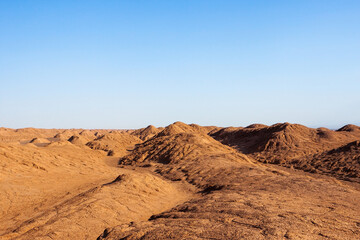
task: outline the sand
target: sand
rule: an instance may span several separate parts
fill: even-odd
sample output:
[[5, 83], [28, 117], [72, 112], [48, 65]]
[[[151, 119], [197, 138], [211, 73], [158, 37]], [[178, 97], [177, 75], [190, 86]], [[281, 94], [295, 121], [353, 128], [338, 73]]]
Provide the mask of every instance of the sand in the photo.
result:
[[222, 128], [213, 126], [207, 127], [177, 122], [164, 128], [148, 127], [136, 130], [33, 129], [18, 129], [0, 128], [0, 239], [309, 239], [360, 239], [360, 145], [360, 127], [348, 125], [335, 131], [324, 128], [313, 129], [297, 124], [283, 123], [270, 126], [255, 124], [245, 127]]

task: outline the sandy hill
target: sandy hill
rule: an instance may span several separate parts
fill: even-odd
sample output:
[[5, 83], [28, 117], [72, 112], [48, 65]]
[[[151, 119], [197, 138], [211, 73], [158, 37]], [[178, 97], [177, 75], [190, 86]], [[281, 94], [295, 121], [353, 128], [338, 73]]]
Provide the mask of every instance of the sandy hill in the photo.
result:
[[347, 125], [346, 125], [336, 131], [341, 131], [352, 132], [356, 132], [360, 131], [360, 127], [355, 125], [349, 124]]
[[174, 135], [180, 133], [197, 133], [199, 132], [197, 129], [190, 126], [182, 122], [176, 122], [172, 124], [171, 124], [163, 129], [161, 132], [156, 135], [157, 136], [165, 136]]
[[64, 130], [58, 133], [54, 136], [54, 138], [63, 140], [67, 140], [68, 139], [73, 135], [79, 132], [79, 130], [70, 130], [66, 129], [68, 130]]
[[151, 138], [155, 135], [161, 131], [154, 126], [152, 125], [150, 125], [145, 128], [143, 128], [136, 130], [132, 132], [131, 131], [131, 136], [132, 135], [136, 136], [142, 140], [147, 140]]
[[0, 131], [0, 141], [3, 142], [14, 142], [27, 143], [31, 140], [35, 138], [42, 138], [42, 139], [46, 138], [50, 138], [58, 132], [60, 131], [56, 129], [43, 129], [29, 128], [17, 129], [5, 128], [1, 128]]
[[337, 148], [317, 154], [306, 156], [302, 158], [292, 160], [289, 164], [290, 165], [296, 168], [311, 172], [323, 173], [333, 175], [343, 179], [360, 182], [360, 141], [355, 141]]
[[99, 131], [109, 132], [109, 130], [92, 130], [74, 129], [59, 129], [54, 131], [56, 132], [51, 136], [47, 138], [51, 141], [66, 141], [71, 137], [75, 135], [79, 136], [79, 135], [89, 140], [96, 138], [96, 134]]
[[[57, 140], [43, 147], [38, 147], [32, 143], [28, 144], [20, 144], [17, 131], [12, 131], [15, 137], [9, 136], [12, 142], [0, 142], [0, 239], [95, 239], [108, 226], [139, 220], [146, 220], [152, 215], [169, 209], [173, 206], [187, 200], [192, 193], [180, 183], [174, 184], [147, 172], [139, 172], [113, 167], [113, 159], [100, 150], [95, 150], [77, 143], [92, 135], [73, 130], [69, 141]], [[124, 143], [124, 148], [130, 145], [129, 139], [136, 143], [140, 140], [133, 136], [122, 136], [122, 131], [99, 131], [109, 136], [100, 135], [102, 140], [113, 141], [115, 145]], [[38, 143], [48, 140], [37, 137], [31, 142]], [[27, 138], [29, 136], [26, 132], [23, 137]], [[63, 134], [62, 129], [56, 133]], [[38, 134], [42, 137], [48, 133]], [[52, 131], [49, 136], [54, 136]]]
[[267, 125], [261, 124], [252, 124], [246, 127], [247, 128], [260, 128], [269, 127]]
[[83, 131], [79, 131], [78, 135], [84, 138], [89, 141], [92, 140], [94, 140], [96, 137], [95, 133], [96, 135], [97, 131], [95, 130], [81, 130]]
[[128, 150], [131, 150], [134, 146], [134, 145], [143, 142], [139, 138], [128, 133], [124, 132], [114, 131], [112, 131], [98, 136], [95, 140], [89, 141], [89, 142], [85, 144], [92, 149], [97, 150], [101, 150], [106, 152], [110, 152], [114, 153], [110, 155], [115, 155], [119, 156], [124, 155], [128, 153]]
[[220, 127], [212, 126], [201, 126], [197, 124], [190, 124], [188, 125], [195, 129], [199, 132], [205, 134], [209, 134], [210, 132], [214, 132], [221, 129]]
[[217, 127], [211, 126], [205, 126], [205, 127], [197, 125], [198, 124], [191, 124], [189, 125], [179, 121], [172, 124], [171, 124], [160, 131], [156, 136], [167, 136], [176, 134], [181, 133], [188, 133], [207, 134], [210, 132], [215, 131], [220, 129], [222, 129]]
[[63, 141], [68, 139], [71, 135], [69, 136], [64, 135], [66, 134], [60, 133], [56, 133], [58, 134], [54, 135], [54, 137], [53, 137], [55, 141]]
[[[167, 179], [177, 182], [187, 182], [197, 188], [197, 196], [187, 202], [180, 204], [168, 211], [154, 215], [146, 221], [120, 225], [116, 227], [106, 229], [99, 239], [253, 239], [317, 239], [323, 236], [330, 238], [350, 238], [360, 234], [355, 228], [358, 217], [355, 216], [358, 209], [356, 196], [360, 196], [358, 191], [349, 186], [317, 176], [312, 177], [289, 169], [283, 169], [269, 165], [264, 165], [213, 140], [204, 134], [197, 132], [182, 124], [178, 128], [176, 123], [165, 128], [163, 134], [159, 134], [147, 142], [138, 145], [131, 154], [120, 159], [119, 164], [124, 167], [128, 165], [142, 167], [154, 172]], [[336, 214], [322, 215], [323, 210], [327, 212], [329, 207], [335, 210]], [[339, 204], [346, 204], [350, 208], [342, 209]], [[340, 223], [337, 214], [342, 215]], [[344, 189], [349, 192], [343, 194]], [[189, 130], [189, 133], [183, 132]]]
[[189, 199], [191, 194], [177, 186], [148, 173], [139, 174], [133, 173], [126, 173], [120, 175], [112, 181], [105, 183], [99, 183], [93, 187], [73, 196], [58, 204], [53, 208], [46, 209], [39, 215], [13, 228], [6, 237], [17, 239], [45, 239], [50, 236], [53, 239], [95, 239], [106, 228], [110, 225], [124, 224], [135, 220], [145, 220], [154, 214], [157, 214]]
[[333, 131], [325, 128], [313, 129], [297, 124], [284, 123], [280, 124], [275, 124], [269, 127], [265, 126], [258, 127], [236, 128], [224, 128], [210, 135], [224, 144], [231, 146], [246, 154], [250, 154], [255, 158], [260, 161], [280, 164], [285, 163], [292, 159], [299, 157], [322, 152], [342, 145], [360, 138], [360, 132], [355, 132]]
[[34, 139], [30, 140], [30, 143], [49, 143], [51, 142], [47, 139], [43, 138], [32, 138]]
[[[255, 124], [245, 127], [217, 128], [176, 122], [164, 128], [148, 127], [136, 130], [32, 129], [0, 129], [0, 239], [202, 239], [360, 239], [360, 216], [359, 151], [359, 132], [356, 126], [349, 125], [335, 131], [324, 128], [313, 129], [297, 124], [277, 124], [270, 126]], [[263, 162], [278, 163], [285, 166], [292, 166], [305, 171], [268, 164]]]
[[[155, 137], [141, 144], [137, 144], [135, 149], [128, 155], [122, 158], [121, 161], [124, 164], [131, 164], [143, 162], [151, 162], [149, 161], [164, 163], [169, 163], [178, 162], [185, 158], [197, 159], [199, 154], [203, 155], [205, 151], [209, 153], [215, 152], [223, 154], [229, 153], [235, 155], [235, 158], [240, 158], [240, 154], [233, 149], [222, 144], [207, 135], [199, 133], [190, 128], [190, 133], [186, 133], [183, 129], [180, 130], [176, 129], [177, 122], [175, 125], [170, 125]], [[174, 131], [175, 129], [179, 131]]]
[[43, 147], [49, 145], [51, 143], [48, 139], [44, 138], [34, 138], [30, 140], [28, 144], [27, 142], [28, 146], [29, 144], [33, 144], [34, 146]]
[[68, 140], [70, 142], [76, 145], [85, 145], [89, 140], [89, 139], [86, 135], [84, 138], [84, 135], [75, 135], [71, 136]]

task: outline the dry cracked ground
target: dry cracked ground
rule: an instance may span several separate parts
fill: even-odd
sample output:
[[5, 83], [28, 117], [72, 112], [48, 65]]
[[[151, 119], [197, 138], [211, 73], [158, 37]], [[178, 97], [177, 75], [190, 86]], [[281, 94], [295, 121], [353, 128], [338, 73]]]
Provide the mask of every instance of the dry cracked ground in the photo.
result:
[[0, 128], [0, 239], [202, 239], [360, 239], [360, 126], [347, 125], [335, 131], [324, 128], [315, 129], [296, 124], [283, 123], [269, 126], [259, 124], [234, 128], [207, 127], [177, 122], [163, 128], [149, 127], [135, 130], [30, 129], [20, 129]]

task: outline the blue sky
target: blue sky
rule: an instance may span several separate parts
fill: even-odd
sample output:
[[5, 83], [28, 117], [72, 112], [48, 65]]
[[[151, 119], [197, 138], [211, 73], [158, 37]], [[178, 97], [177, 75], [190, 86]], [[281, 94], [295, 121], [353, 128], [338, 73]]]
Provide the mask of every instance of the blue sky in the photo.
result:
[[312, 127], [324, 126], [335, 129], [348, 123], [360, 125], [360, 1], [305, 0], [299, 1], [231, 1], [200, 0], [158, 1], [79, 1], [0, 1], [0, 126], [17, 128], [28, 127], [57, 128], [137, 128], [149, 125], [164, 126], [176, 121], [206, 125], [231, 126], [244, 126], [254, 123], [272, 124], [279, 122], [299, 123]]

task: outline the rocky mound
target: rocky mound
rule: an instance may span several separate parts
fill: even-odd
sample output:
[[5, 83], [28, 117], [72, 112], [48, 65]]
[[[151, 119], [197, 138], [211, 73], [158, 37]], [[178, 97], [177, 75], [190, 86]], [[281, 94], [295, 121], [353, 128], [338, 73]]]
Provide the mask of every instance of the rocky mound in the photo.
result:
[[79, 132], [79, 135], [86, 138], [88, 140], [92, 140], [96, 138], [95, 133], [97, 132], [94, 130], [83, 130]]
[[77, 145], [81, 146], [79, 145], [84, 145], [89, 141], [86, 138], [81, 135], [74, 135], [72, 136], [67, 140], [73, 144]]
[[53, 138], [59, 141], [67, 139], [65, 135], [61, 133], [57, 133]]
[[139, 138], [128, 133], [124, 132], [113, 131], [113, 132], [106, 133], [99, 136], [94, 140], [87, 143], [85, 144], [92, 149], [105, 151], [107, 152], [112, 151], [113, 155], [115, 154], [119, 156], [127, 154], [129, 150], [133, 149], [135, 145], [142, 142]]
[[65, 140], [69, 139], [72, 135], [77, 134], [82, 130], [71, 129], [67, 129], [65, 130], [64, 130], [58, 133], [53, 137], [56, 139]]
[[35, 138], [41, 138], [43, 139], [50, 138], [60, 130], [54, 129], [41, 129], [29, 128], [17, 129], [5, 128], [1, 128], [0, 131], [0, 141], [5, 142], [19, 142], [23, 144], [27, 143], [31, 140]]
[[146, 141], [147, 140], [151, 138], [155, 135], [161, 131], [155, 127], [156, 126], [150, 125], [148, 127], [136, 130], [131, 133], [132, 135], [136, 136], [142, 140]]
[[[212, 178], [212, 172], [216, 171], [220, 168], [227, 168], [240, 163], [244, 165], [250, 165], [255, 164], [248, 157], [227, 146], [220, 143], [207, 135], [199, 133], [190, 126], [183, 123], [175, 123], [167, 127], [160, 133], [151, 139], [147, 141], [137, 145], [135, 149], [129, 154], [119, 160], [119, 165], [155, 166], [157, 172], [172, 180], [177, 180], [182, 179], [194, 184], [198, 187], [206, 188], [208, 183], [204, 183], [204, 179]], [[191, 133], [181, 132], [188, 128]], [[175, 170], [176, 169], [181, 169], [181, 171]]]
[[204, 134], [209, 134], [210, 132], [214, 132], [219, 130], [221, 129], [220, 127], [212, 126], [202, 126], [195, 124], [191, 124], [188, 126], [190, 126], [198, 132]]
[[209, 133], [210, 132], [215, 131], [220, 129], [222, 128], [211, 126], [205, 126], [205, 127], [195, 124], [191, 124], [189, 125], [179, 121], [174, 123], [173, 123], [161, 130], [156, 136], [168, 136], [177, 134], [182, 133], [188, 133], [201, 134], [205, 135]]
[[351, 132], [355, 132], [360, 131], [360, 127], [355, 125], [349, 124], [347, 125], [346, 125], [336, 131], [342, 131]]
[[312, 155], [297, 159], [293, 160], [288, 164], [296, 168], [311, 172], [323, 173], [338, 177], [343, 179], [355, 181], [359, 181], [360, 175], [360, 141], [355, 141], [338, 148], [337, 148], [318, 154]]
[[[338, 180], [331, 176], [349, 180], [359, 179], [359, 139], [359, 132], [352, 126], [339, 131], [334, 131], [324, 128], [314, 129], [294, 124], [279, 124], [268, 126], [256, 124], [243, 128], [230, 128], [222, 129], [178, 122], [154, 132], [154, 128], [127, 131], [113, 130], [54, 129], [50, 130], [26, 129], [21, 131], [0, 129], [0, 183], [0, 224], [0, 239], [97, 239], [152, 239], [360, 239], [360, 218], [359, 213], [360, 185], [356, 182]], [[62, 140], [56, 140], [44, 147], [38, 147], [33, 144], [19, 144], [19, 139], [39, 141], [53, 136], [59, 133]], [[276, 162], [273, 156], [284, 160], [283, 166], [294, 166], [311, 172], [306, 172], [270, 164], [264, 164], [254, 160]], [[74, 146], [78, 142], [84, 142], [89, 137], [89, 147]], [[145, 142], [135, 135], [136, 131], [144, 133]], [[326, 176], [315, 172], [330, 174]]]
[[120, 159], [119, 164], [132, 165], [147, 162], [155, 162], [165, 164], [174, 163], [178, 163], [184, 159], [195, 159], [201, 155], [205, 155], [217, 153], [227, 154], [225, 153], [233, 154], [235, 158], [241, 155], [229, 147], [225, 146], [208, 136], [194, 133], [180, 133], [176, 134], [172, 134], [168, 136], [158, 136], [150, 140], [136, 146], [132, 153]]
[[32, 138], [34, 139], [30, 140], [30, 143], [49, 143], [51, 142], [47, 139], [43, 138]]
[[[180, 132], [187, 127], [177, 128], [171, 125], [163, 130], [167, 135], [160, 134], [146, 142], [139, 144], [133, 152], [119, 161], [121, 165], [143, 166], [172, 181], [187, 182], [198, 188], [196, 197], [165, 212], [154, 215], [145, 221], [121, 225], [106, 229], [97, 239], [316, 239], [320, 236], [336, 239], [360, 236], [360, 231], [356, 230], [358, 198], [360, 194], [350, 190], [344, 191], [345, 186], [341, 184], [316, 177], [312, 178], [301, 172], [294, 173], [293, 170], [283, 170], [273, 165], [265, 165], [254, 162], [242, 154], [238, 154], [232, 149], [214, 141], [206, 135], [198, 132]], [[352, 206], [343, 211], [339, 206], [347, 202]]]
[[261, 124], [252, 124], [246, 127], [247, 128], [260, 128], [269, 127], [267, 125]]
[[50, 147], [54, 147], [58, 146], [56, 147], [67, 146], [73, 146], [73, 144], [66, 140], [61, 140], [57, 141], [54, 141], [47, 145], [45, 146]]
[[337, 132], [324, 128], [314, 129], [306, 127], [302, 125], [296, 124], [282, 123], [284, 124], [276, 124], [269, 127], [263, 126], [258, 127], [236, 128], [228, 128], [222, 129], [210, 135], [224, 144], [234, 147], [243, 153], [249, 154], [258, 160], [264, 162], [282, 164], [287, 162], [292, 159], [325, 151], [357, 139], [360, 135], [360, 134], [348, 134], [345, 132]]
[[176, 122], [172, 124], [171, 124], [165, 128], [159, 133], [156, 135], [157, 137], [175, 135], [175, 134], [184, 133], [198, 133], [198, 131], [194, 128], [182, 122]]

